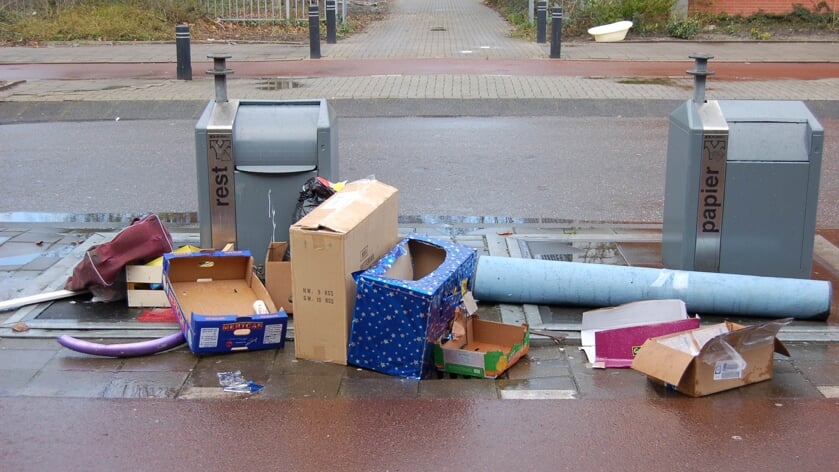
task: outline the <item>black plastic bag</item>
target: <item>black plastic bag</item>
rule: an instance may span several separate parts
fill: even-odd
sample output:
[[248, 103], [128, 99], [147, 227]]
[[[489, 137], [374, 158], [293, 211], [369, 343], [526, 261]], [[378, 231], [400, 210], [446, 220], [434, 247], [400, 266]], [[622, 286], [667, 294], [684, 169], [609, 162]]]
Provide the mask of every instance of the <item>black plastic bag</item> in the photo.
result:
[[[327, 180], [321, 177], [312, 177], [303, 186], [298, 199], [293, 215], [293, 220], [295, 223], [309, 213], [335, 193], [331, 183]], [[285, 254], [284, 260], [290, 260], [290, 245]]]
[[313, 177], [305, 183], [299, 196], [297, 204], [294, 211], [293, 218], [295, 222], [299, 220], [310, 212], [335, 193], [329, 181], [320, 177]]

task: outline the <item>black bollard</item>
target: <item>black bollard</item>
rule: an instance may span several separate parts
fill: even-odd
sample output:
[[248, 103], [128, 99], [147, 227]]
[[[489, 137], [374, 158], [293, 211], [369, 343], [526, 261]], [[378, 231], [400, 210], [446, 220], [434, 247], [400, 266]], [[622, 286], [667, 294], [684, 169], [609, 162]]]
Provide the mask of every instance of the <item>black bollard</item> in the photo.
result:
[[326, 36], [328, 44], [336, 44], [336, 0], [326, 0], [326, 20], [327, 36]]
[[308, 9], [309, 13], [309, 28], [310, 50], [310, 58], [317, 59], [321, 57], [320, 46], [319, 19], [319, 8], [317, 4], [310, 4]]
[[556, 6], [552, 8], [552, 27], [550, 54], [550, 58], [560, 58], [561, 45], [562, 15], [563, 17], [562, 7]]
[[177, 80], [192, 80], [191, 54], [190, 47], [190, 35], [189, 26], [185, 24], [176, 25], [176, 31], [175, 35], [176, 39], [177, 69]]
[[539, 0], [537, 4], [537, 38], [536, 43], [542, 44], [546, 42], [547, 11], [547, 0]]

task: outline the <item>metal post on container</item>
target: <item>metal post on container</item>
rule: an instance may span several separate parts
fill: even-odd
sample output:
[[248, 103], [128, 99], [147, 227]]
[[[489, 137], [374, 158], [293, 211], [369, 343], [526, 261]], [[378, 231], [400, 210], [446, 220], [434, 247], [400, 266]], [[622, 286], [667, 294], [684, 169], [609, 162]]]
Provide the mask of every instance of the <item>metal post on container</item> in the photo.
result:
[[547, 11], [547, 0], [539, 0], [537, 4], [537, 38], [536, 43], [542, 44], [546, 42]]
[[310, 50], [310, 58], [317, 59], [321, 57], [320, 46], [319, 19], [319, 9], [318, 4], [310, 4], [308, 8], [309, 14], [309, 28]]
[[685, 72], [694, 76], [694, 94], [693, 101], [696, 103], [705, 103], [706, 77], [715, 73], [707, 69], [708, 60], [713, 58], [715, 56], [704, 54], [688, 55], [695, 60], [695, 68]]
[[561, 41], [562, 19], [563, 14], [562, 11], [562, 7], [554, 6], [552, 9], [551, 43], [550, 54], [550, 58], [560, 58], [561, 50]]
[[185, 24], [180, 24], [176, 26], [176, 31], [175, 35], [176, 39], [177, 69], [177, 80], [192, 80], [191, 54], [190, 47], [190, 35], [189, 26]]
[[326, 0], [326, 17], [327, 39], [328, 44], [336, 44], [336, 0]]
[[228, 54], [223, 53], [219, 54], [208, 54], [207, 57], [213, 59], [214, 63], [214, 68], [206, 71], [207, 74], [214, 75], [215, 95], [215, 103], [223, 103], [228, 101], [227, 95], [226, 76], [233, 73], [233, 71], [226, 68], [226, 59], [233, 57]]

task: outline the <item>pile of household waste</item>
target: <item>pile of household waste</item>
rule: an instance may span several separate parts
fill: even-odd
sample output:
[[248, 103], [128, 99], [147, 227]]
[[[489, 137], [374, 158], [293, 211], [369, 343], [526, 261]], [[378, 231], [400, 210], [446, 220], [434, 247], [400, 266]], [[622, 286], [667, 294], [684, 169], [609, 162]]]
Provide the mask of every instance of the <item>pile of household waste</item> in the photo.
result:
[[[284, 348], [292, 316], [296, 358], [355, 366], [403, 378], [422, 379], [441, 372], [477, 377], [497, 378], [528, 353], [532, 334], [527, 326], [485, 320], [478, 313], [479, 303], [523, 303], [604, 307], [583, 313], [582, 345], [593, 367], [611, 368], [630, 367], [687, 395], [700, 396], [771, 378], [773, 352], [787, 353], [775, 335], [793, 318], [817, 319], [830, 313], [830, 285], [819, 281], [480, 256], [474, 248], [416, 233], [398, 235], [398, 189], [372, 178], [333, 185], [289, 227], [289, 241], [273, 241], [265, 248], [235, 248], [235, 242], [223, 248], [174, 247], [170, 233], [154, 214], [123, 229], [110, 242], [91, 248], [68, 280], [67, 290], [89, 290], [104, 300], [114, 299], [118, 293], [129, 294], [129, 305], [153, 303], [170, 306], [181, 331], [162, 339], [126, 344], [101, 345], [62, 335], [58, 341], [69, 348], [94, 355], [125, 357], [155, 354], [186, 343], [195, 355]], [[687, 313], [721, 313], [777, 319], [747, 327], [729, 322], [703, 326]], [[257, 275], [251, 250], [266, 251], [262, 275]], [[257, 391], [262, 387], [234, 381], [236, 389]]]

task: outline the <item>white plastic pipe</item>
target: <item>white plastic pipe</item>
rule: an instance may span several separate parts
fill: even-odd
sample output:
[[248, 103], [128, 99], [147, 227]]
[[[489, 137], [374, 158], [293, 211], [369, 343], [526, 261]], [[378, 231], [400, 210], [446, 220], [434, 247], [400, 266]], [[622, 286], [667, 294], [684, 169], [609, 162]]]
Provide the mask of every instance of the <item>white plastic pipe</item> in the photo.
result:
[[649, 299], [682, 299], [691, 313], [776, 318], [791, 317], [804, 320], [823, 320], [829, 316], [831, 299], [831, 284], [827, 281], [674, 270], [586, 263], [564, 262], [489, 256], [481, 256], [477, 263], [474, 285], [476, 299], [487, 302], [602, 307]]

